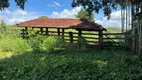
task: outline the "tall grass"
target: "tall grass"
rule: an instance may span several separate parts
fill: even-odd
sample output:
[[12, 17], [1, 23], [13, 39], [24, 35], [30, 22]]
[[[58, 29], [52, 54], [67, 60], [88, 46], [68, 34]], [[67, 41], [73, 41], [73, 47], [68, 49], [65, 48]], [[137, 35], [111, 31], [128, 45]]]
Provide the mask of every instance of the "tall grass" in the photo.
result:
[[34, 53], [47, 52], [51, 51], [49, 52], [56, 50], [64, 48], [66, 45], [64, 41], [65, 40], [60, 39], [62, 38], [50, 36], [45, 36], [39, 35], [38, 31], [34, 30], [30, 30], [28, 31], [29, 35], [28, 34], [29, 38], [27, 39], [20, 38], [22, 37], [21, 36], [15, 32], [15, 33], [8, 32], [5, 34], [0, 34], [0, 52], [15, 52], [13, 53], [17, 54], [23, 53], [27, 51], [32, 51]]
[[2, 38], [4, 39], [0, 39], [0, 51], [3, 52], [9, 52], [20, 53], [24, 52], [29, 49], [30, 49], [30, 47], [27, 43], [25, 39], [24, 41], [22, 38], [13, 39], [7, 38]]

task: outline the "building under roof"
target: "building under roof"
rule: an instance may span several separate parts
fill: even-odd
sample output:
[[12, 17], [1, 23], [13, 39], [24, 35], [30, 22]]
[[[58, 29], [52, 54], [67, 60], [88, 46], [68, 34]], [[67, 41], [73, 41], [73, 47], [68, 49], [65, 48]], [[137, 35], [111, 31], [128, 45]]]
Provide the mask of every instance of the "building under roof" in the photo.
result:
[[37, 19], [31, 20], [19, 23], [20, 24], [16, 24], [16, 26], [21, 27], [29, 27], [44, 28], [55, 28], [66, 29], [73, 28], [71, 29], [76, 29], [91, 30], [96, 30], [94, 31], [99, 30], [106, 30], [106, 29], [102, 27], [102, 26], [98, 24], [93, 22], [89, 22], [88, 20], [76, 18], [39, 18]]
[[60, 36], [60, 29], [62, 29], [62, 39], [64, 36], [64, 29], [74, 29], [78, 30], [78, 37], [81, 37], [82, 33], [82, 31], [97, 31], [99, 32], [98, 37], [99, 35], [99, 48], [102, 48], [103, 44], [103, 31], [106, 31], [106, 29], [100, 25], [96, 23], [92, 22], [89, 21], [85, 19], [73, 18], [38, 18], [36, 19], [27, 21], [19, 23], [20, 24], [16, 24], [17, 27], [25, 27], [25, 30], [28, 30], [28, 28], [40, 28], [40, 31], [43, 32], [43, 28], [46, 28], [46, 31], [45, 31], [48, 36], [48, 28], [57, 28], [57, 31]]

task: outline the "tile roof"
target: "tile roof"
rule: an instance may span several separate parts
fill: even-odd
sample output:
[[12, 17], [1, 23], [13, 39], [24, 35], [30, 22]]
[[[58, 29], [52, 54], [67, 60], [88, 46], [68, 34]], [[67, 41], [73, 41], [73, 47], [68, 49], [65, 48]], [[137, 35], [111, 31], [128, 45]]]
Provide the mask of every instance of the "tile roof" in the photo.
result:
[[92, 22], [90, 22], [84, 19], [74, 18], [39, 18], [37, 19], [36, 19], [28, 21], [22, 22], [18, 24], [16, 24], [16, 26], [21, 27], [42, 27], [46, 28], [44, 27], [53, 28], [67, 28], [82, 29], [92, 29], [101, 30], [105, 30], [105, 28], [104, 28], [100, 25], [96, 23]]

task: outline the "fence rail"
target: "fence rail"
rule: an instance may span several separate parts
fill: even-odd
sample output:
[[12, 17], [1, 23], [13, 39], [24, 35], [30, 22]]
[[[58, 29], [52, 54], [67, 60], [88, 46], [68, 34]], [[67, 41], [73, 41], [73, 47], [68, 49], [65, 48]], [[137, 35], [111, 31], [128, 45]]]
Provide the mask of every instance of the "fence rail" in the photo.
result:
[[[103, 45], [105, 48], [110, 47], [120, 47], [121, 46], [123, 41], [125, 41], [125, 35], [128, 35], [124, 33], [103, 33]], [[60, 36], [61, 37], [67, 42], [77, 43], [78, 39], [78, 32], [64, 32], [64, 34], [63, 36], [61, 30], [60, 32], [56, 31], [50, 31], [52, 30], [48, 31], [48, 35], [46, 33], [46, 31], [42, 31], [41, 33], [42, 35], [50, 36]], [[99, 37], [98, 33], [82, 32], [82, 36], [86, 41], [87, 44], [98, 45], [99, 43]], [[26, 34], [27, 34], [26, 30], [22, 30], [23, 36]]]
[[[103, 33], [103, 44], [104, 48], [113, 47], [118, 47], [123, 45], [123, 42], [125, 42], [125, 36], [130, 34], [120, 33]], [[42, 30], [41, 32], [39, 29], [40, 34], [44, 35], [45, 36], [59, 36], [61, 37], [67, 42], [77, 43], [78, 41], [79, 35], [78, 37], [78, 32], [74, 32], [73, 30], [73, 32], [67, 31], [64, 32], [64, 35], [60, 30], [60, 32], [53, 30], [49, 30], [47, 34], [47, 31]], [[87, 44], [96, 45], [100, 44], [99, 43], [99, 33], [95, 32], [82, 32], [82, 36], [85, 40]], [[22, 29], [6, 29], [7, 31], [11, 31], [21, 33], [22, 37], [25, 38], [26, 38], [28, 34], [27, 30], [24, 29], [20, 30]], [[0, 29], [0, 32], [4, 31], [2, 30], [4, 29]]]

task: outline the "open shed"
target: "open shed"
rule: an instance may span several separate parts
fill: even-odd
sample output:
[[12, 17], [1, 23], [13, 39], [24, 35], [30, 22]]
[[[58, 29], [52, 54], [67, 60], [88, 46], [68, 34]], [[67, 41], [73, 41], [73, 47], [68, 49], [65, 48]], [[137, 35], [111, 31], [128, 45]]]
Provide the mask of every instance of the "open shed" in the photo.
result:
[[[17, 27], [25, 27], [25, 30], [28, 30], [28, 28], [32, 28], [32, 29], [36, 28], [40, 28], [40, 30], [42, 33], [44, 28], [47, 30], [45, 31], [46, 33], [44, 34], [48, 35], [48, 29], [51, 28], [56, 28], [57, 30], [58, 35], [61, 36], [62, 36], [63, 40], [64, 38], [64, 33], [65, 29], [74, 29], [78, 31], [78, 38], [81, 38], [82, 36], [82, 31], [96, 31], [100, 34], [98, 34], [99, 38], [98, 37], [99, 41], [99, 48], [102, 49], [103, 47], [103, 31], [106, 31], [106, 29], [100, 25], [96, 23], [92, 22], [89, 21], [85, 19], [73, 18], [40, 18], [32, 20], [31, 20], [19, 23], [20, 24], [16, 24]], [[63, 34], [60, 34], [61, 33]]]

